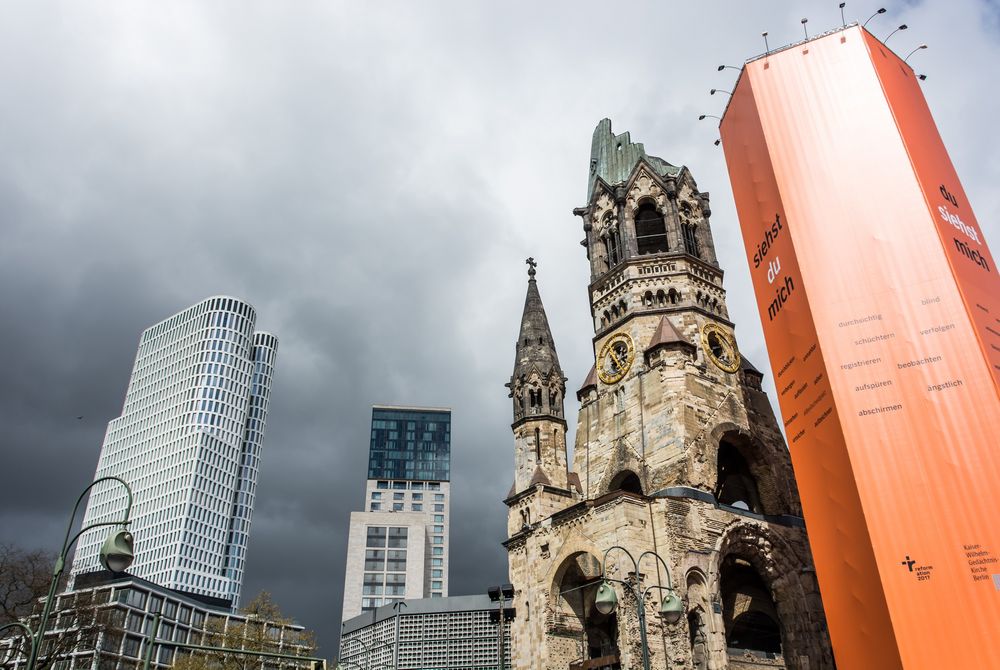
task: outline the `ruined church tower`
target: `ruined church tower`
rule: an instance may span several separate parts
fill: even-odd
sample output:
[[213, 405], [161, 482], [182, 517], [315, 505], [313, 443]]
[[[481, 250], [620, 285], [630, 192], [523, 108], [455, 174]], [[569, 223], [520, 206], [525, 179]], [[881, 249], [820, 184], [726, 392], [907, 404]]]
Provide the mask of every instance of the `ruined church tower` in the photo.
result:
[[[689, 170], [650, 155], [626, 133], [615, 135], [607, 118], [599, 123], [593, 137], [586, 205], [573, 211], [582, 221], [591, 279], [588, 289], [593, 319], [594, 364], [577, 393], [580, 404], [571, 469], [568, 464], [563, 403], [565, 382], [538, 289], [533, 259], [529, 259], [529, 280], [511, 380], [515, 453], [514, 483], [507, 498], [509, 572], [516, 596], [511, 642], [515, 669], [641, 669], [643, 650], [638, 607], [644, 607], [646, 642], [651, 668], [735, 669], [766, 667], [814, 670], [834, 667], [788, 451], [761, 383], [763, 375], [740, 354], [715, 252], [708, 192], [700, 192]], [[670, 588], [683, 602], [684, 614], [673, 624], [658, 615], [658, 605]], [[603, 614], [594, 604], [603, 575], [617, 592], [618, 608]], [[633, 594], [637, 586], [646, 595], [641, 605]]]

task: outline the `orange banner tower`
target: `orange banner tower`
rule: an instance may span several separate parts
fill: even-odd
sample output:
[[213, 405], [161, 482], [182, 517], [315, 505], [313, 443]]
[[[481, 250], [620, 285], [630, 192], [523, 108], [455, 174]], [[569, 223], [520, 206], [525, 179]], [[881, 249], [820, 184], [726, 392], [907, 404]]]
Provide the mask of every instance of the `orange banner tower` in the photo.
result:
[[948, 156], [911, 67], [863, 29], [853, 25], [747, 62], [721, 124], [721, 135], [838, 666], [843, 669], [1000, 668], [1000, 284], [997, 267]]

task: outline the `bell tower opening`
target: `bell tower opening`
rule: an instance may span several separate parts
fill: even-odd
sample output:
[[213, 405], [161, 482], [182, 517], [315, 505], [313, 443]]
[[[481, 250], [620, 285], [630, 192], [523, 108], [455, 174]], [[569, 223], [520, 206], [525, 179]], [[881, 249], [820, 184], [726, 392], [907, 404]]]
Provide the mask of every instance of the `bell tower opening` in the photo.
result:
[[736, 446], [725, 439], [720, 444], [718, 455], [718, 481], [715, 492], [715, 497], [719, 503], [756, 513], [762, 513], [757, 483], [746, 461]]
[[729, 555], [721, 566], [721, 591], [727, 648], [756, 651], [778, 655], [782, 654], [781, 629], [776, 606], [768, 588], [752, 565], [745, 560]]
[[[579, 640], [578, 659], [570, 663], [570, 668], [619, 668], [618, 623], [616, 613], [602, 614], [595, 606], [596, 590], [600, 583], [600, 565], [595, 557], [587, 553], [579, 553], [568, 557], [558, 571], [555, 586], [558, 599], [557, 603], [556, 624], [567, 636], [572, 635]], [[594, 665], [586, 662], [601, 658], [606, 664]]]
[[640, 204], [634, 218], [638, 255], [668, 252], [667, 232], [664, 219], [653, 202], [647, 200]]

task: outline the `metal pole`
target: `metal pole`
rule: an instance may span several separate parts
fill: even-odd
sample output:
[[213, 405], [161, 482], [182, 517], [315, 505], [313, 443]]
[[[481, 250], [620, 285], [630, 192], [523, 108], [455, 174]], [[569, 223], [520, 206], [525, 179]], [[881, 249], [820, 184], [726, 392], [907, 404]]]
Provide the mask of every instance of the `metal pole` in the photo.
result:
[[153, 624], [149, 639], [148, 638], [144, 658], [143, 670], [149, 670], [151, 664], [153, 653], [153, 649], [155, 645], [160, 625], [161, 617], [161, 613], [156, 613], [153, 619]]
[[644, 670], [650, 670], [650, 662], [647, 637], [645, 618], [645, 604], [644, 599], [638, 589], [639, 581], [638, 570], [636, 573], [636, 584], [632, 589], [633, 595], [637, 598], [638, 607], [640, 634], [642, 649], [642, 658]]
[[[55, 593], [58, 587], [58, 583], [64, 570], [66, 557], [69, 547], [84, 533], [95, 528], [105, 526], [125, 526], [129, 525], [129, 519], [132, 503], [132, 492], [127, 483], [121, 478], [110, 476], [97, 479], [87, 486], [79, 496], [73, 509], [67, 529], [62, 550], [56, 561], [53, 572], [53, 576], [40, 621], [32, 643], [28, 664], [26, 670], [34, 670], [39, 654], [48, 620], [50, 616]], [[74, 520], [83, 499], [93, 487], [104, 481], [117, 481], [125, 487], [128, 498], [124, 521], [118, 521], [92, 524], [82, 529], [70, 539]]]
[[504, 643], [504, 622], [505, 598], [501, 585], [500, 607], [499, 616], [499, 657], [498, 661], [500, 670], [504, 670], [505, 666]]

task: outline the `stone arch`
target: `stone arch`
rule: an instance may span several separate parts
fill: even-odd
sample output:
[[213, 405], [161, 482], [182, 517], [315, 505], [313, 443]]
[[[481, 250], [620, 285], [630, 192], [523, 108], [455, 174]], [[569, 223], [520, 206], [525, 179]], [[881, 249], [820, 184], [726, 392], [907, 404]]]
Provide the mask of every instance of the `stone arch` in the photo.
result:
[[630, 470], [623, 470], [615, 475], [610, 482], [609, 487], [611, 491], [622, 490], [638, 494], [643, 496], [642, 484], [638, 475]]
[[618, 621], [615, 612], [608, 615], [601, 614], [594, 605], [596, 592], [600, 582], [601, 569], [599, 559], [588, 550], [577, 550], [569, 553], [558, 563], [551, 580], [549, 607], [552, 613], [549, 626], [562, 638], [575, 639], [579, 646], [576, 658], [589, 659], [618, 654]]
[[797, 509], [793, 508], [786, 480], [791, 478], [790, 465], [777, 449], [769, 449], [755, 436], [731, 422], [723, 422], [716, 425], [704, 438], [703, 464], [707, 469], [704, 480], [710, 491], [718, 494], [720, 482], [719, 477], [720, 451], [724, 452], [723, 445], [736, 452], [745, 461], [748, 472], [754, 482], [759, 503], [757, 513], [773, 515], [796, 513]]
[[643, 294], [643, 304], [647, 307], [653, 307], [654, 303], [654, 297], [652, 291], [648, 290]]
[[598, 483], [597, 490], [599, 496], [617, 490], [621, 490], [620, 486], [631, 473], [638, 481], [640, 490], [644, 495], [649, 493], [648, 473], [645, 464], [634, 450], [629, 446], [624, 438], [619, 438], [613, 447], [611, 455], [604, 472]]
[[[769, 526], [754, 520], [742, 519], [727, 525], [719, 539], [711, 571], [719, 580], [715, 585], [718, 594], [722, 597], [722, 572], [727, 562], [741, 561], [744, 567], [752, 568], [770, 595], [779, 621], [782, 653], [786, 667], [792, 670], [801, 669], [800, 660], [807, 657], [810, 670], [833, 670], [833, 656], [828, 642], [817, 640], [815, 631], [826, 627], [822, 607], [818, 605], [819, 590], [811, 571], [804, 570], [810, 563], [808, 546], [787, 541], [780, 526]], [[726, 615], [726, 601], [723, 597], [723, 615]]]
[[[788, 669], [799, 669], [799, 658], [810, 658], [810, 668], [832, 668], [832, 656], [827, 648], [806, 648], [815, 637], [813, 632], [817, 625], [824, 626], [821, 609], [818, 613], [808, 609], [809, 595], [812, 589], [803, 577], [802, 568], [808, 564], [808, 551], [800, 551], [782, 537], [781, 532], [754, 520], [738, 520], [728, 525], [721, 535], [713, 561], [712, 572], [719, 579], [715, 586], [722, 603], [725, 634], [732, 635], [735, 615], [749, 615], [743, 630], [757, 622], [767, 625], [763, 617], [776, 617], [781, 653]], [[759, 579], [755, 584], [751, 578], [741, 584], [737, 579], [737, 588], [744, 589], [737, 599], [725, 590], [734, 586], [723, 578], [735, 566], [740, 572], [736, 576], [756, 575]], [[773, 608], [768, 610], [768, 597]]]

